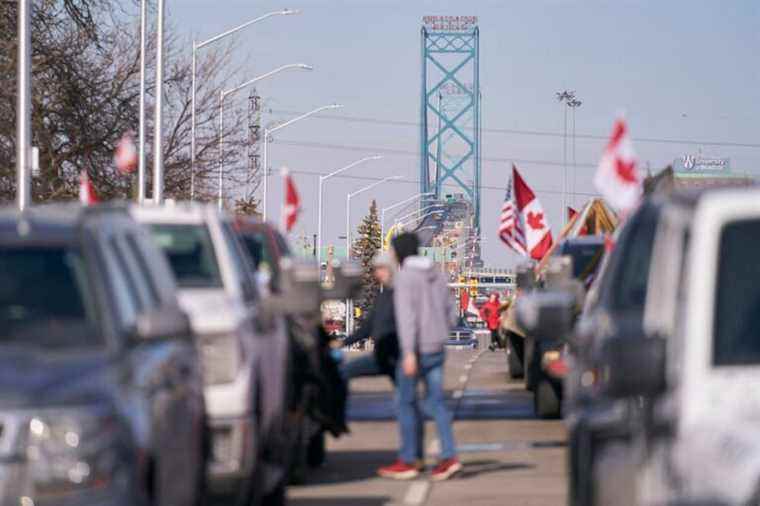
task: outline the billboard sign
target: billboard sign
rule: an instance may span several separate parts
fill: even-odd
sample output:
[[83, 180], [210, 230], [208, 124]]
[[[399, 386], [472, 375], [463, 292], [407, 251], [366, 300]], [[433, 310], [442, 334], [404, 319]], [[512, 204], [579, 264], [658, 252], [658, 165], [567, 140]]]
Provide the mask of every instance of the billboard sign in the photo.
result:
[[685, 155], [674, 160], [673, 166], [675, 173], [722, 173], [729, 172], [730, 168], [730, 158], [725, 158], [707, 157], [700, 155]]

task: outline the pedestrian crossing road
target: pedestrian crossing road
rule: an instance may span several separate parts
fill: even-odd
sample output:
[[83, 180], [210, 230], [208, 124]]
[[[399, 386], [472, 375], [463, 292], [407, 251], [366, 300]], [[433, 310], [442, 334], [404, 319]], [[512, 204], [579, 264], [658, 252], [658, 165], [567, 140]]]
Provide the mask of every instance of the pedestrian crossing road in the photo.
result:
[[[534, 418], [531, 395], [524, 391], [521, 384], [507, 382], [505, 353], [476, 350], [451, 350], [448, 354], [445, 383], [451, 408], [455, 415], [455, 431], [460, 457], [465, 466], [464, 471], [452, 480], [433, 484], [424, 477], [410, 482], [395, 482], [375, 477], [376, 468], [395, 460], [398, 440], [391, 382], [385, 377], [356, 379], [351, 386], [352, 394], [349, 408], [351, 434], [338, 440], [329, 440], [327, 463], [321, 468], [312, 471], [304, 484], [289, 487], [290, 506], [374, 506], [469, 505], [552, 506], [566, 504], [565, 453], [565, 433], [561, 421], [542, 421]], [[437, 445], [434, 423], [428, 421], [426, 429], [427, 466], [434, 462]]]

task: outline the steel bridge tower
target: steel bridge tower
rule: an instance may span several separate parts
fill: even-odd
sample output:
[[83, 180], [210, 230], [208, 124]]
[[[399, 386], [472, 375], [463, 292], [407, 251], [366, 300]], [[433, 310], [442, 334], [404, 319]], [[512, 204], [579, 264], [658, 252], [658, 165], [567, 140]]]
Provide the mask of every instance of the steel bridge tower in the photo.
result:
[[464, 199], [470, 210], [470, 225], [474, 234], [479, 236], [481, 205], [481, 98], [479, 83], [479, 32], [476, 16], [428, 16], [423, 18], [423, 26], [421, 30], [422, 72], [421, 78], [420, 193], [434, 193], [436, 201], [442, 202], [448, 194], [461, 204]]

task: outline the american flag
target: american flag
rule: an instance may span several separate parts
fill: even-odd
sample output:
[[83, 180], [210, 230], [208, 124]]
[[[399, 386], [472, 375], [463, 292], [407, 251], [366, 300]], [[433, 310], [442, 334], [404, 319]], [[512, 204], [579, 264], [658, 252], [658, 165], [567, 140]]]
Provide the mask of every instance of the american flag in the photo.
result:
[[506, 195], [501, 211], [499, 227], [499, 236], [504, 243], [520, 255], [527, 256], [527, 252], [525, 242], [525, 237], [521, 221], [518, 217], [514, 200], [512, 195], [513, 181], [512, 177], [510, 177]]

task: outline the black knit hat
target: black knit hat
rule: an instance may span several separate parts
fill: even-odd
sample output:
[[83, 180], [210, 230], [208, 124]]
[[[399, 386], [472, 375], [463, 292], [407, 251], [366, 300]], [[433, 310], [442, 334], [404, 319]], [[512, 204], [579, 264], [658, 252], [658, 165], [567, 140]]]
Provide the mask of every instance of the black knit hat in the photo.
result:
[[392, 245], [399, 263], [399, 265], [403, 265], [404, 260], [408, 257], [417, 255], [420, 244], [419, 240], [416, 234], [412, 232], [405, 232], [392, 239]]

